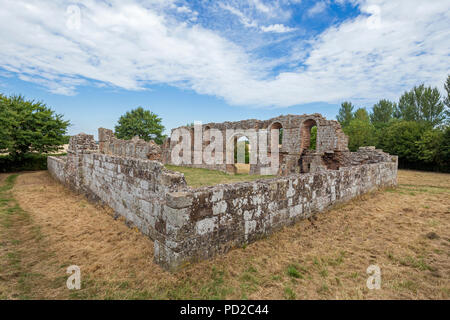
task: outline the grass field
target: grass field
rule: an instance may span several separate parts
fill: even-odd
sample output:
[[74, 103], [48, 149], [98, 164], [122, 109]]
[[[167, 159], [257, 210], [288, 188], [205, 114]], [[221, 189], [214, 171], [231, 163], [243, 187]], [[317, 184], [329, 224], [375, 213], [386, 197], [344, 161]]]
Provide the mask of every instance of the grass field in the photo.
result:
[[[134, 229], [129, 229], [121, 220], [114, 220], [111, 211], [88, 203], [84, 197], [74, 194], [52, 180], [46, 171], [0, 176], [0, 299], [185, 299], [189, 298], [220, 299], [450, 299], [450, 175], [399, 170], [399, 187], [371, 193], [318, 215], [316, 219], [301, 221], [266, 238], [213, 259], [189, 266], [176, 274], [166, 272], [153, 262], [153, 242]], [[65, 283], [67, 278], [66, 269], [70, 265], [78, 265], [81, 269], [82, 289], [77, 291], [67, 290]], [[381, 290], [369, 290], [366, 286], [366, 269], [371, 263], [381, 267]]]
[[237, 174], [229, 174], [217, 171], [205, 169], [184, 167], [171, 165], [166, 165], [165, 167], [170, 170], [180, 172], [184, 174], [186, 181], [188, 185], [195, 188], [205, 186], [209, 186], [218, 184], [222, 184], [256, 180], [260, 179], [264, 179], [273, 178], [273, 176], [251, 175], [248, 174], [249, 170], [249, 164], [236, 164], [238, 170]]

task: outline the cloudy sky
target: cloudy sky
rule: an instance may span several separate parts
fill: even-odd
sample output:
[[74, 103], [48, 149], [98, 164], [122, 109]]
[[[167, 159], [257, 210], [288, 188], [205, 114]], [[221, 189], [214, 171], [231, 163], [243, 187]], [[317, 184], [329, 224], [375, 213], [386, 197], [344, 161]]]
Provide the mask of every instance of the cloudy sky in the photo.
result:
[[335, 118], [340, 102], [347, 100], [369, 109], [373, 103], [382, 98], [397, 100], [400, 94], [415, 85], [425, 83], [442, 89], [445, 78], [450, 72], [450, 0], [417, 0], [271, 0], [176, 1], [172, 0], [104, 0], [66, 1], [0, 0], [0, 94], [22, 94], [29, 98], [41, 100], [73, 122], [70, 133], [95, 133], [97, 126], [113, 127], [120, 115], [134, 107], [143, 106], [160, 115], [167, 129], [198, 120], [205, 122], [253, 118], [266, 119], [280, 114], [321, 112], [328, 118]]

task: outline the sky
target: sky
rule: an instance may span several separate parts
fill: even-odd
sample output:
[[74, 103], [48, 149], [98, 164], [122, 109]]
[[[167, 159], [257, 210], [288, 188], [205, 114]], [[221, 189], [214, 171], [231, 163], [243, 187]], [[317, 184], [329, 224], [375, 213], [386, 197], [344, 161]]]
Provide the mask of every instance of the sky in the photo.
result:
[[41, 101], [72, 122], [68, 134], [87, 133], [96, 135], [98, 127], [113, 128], [122, 114], [141, 105], [162, 117], [167, 134], [173, 128], [196, 121], [209, 122], [233, 121], [252, 118], [267, 119], [283, 114], [322, 113], [326, 118], [335, 119], [341, 102], [350, 101], [369, 110], [382, 97], [396, 101], [403, 92], [422, 83], [443, 89], [443, 84], [450, 71], [450, 1], [446, 0], [271, 0], [227, 0], [219, 1], [197, 0], [95, 0], [75, 1], [45, 0], [0, 0], [0, 94], [23, 94], [26, 98]]

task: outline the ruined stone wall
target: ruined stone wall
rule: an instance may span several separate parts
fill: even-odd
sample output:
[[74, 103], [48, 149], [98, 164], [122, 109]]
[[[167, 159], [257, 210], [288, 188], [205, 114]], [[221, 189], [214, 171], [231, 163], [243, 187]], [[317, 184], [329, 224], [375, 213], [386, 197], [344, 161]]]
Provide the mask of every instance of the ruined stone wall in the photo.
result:
[[[129, 225], [135, 226], [142, 232], [154, 240], [158, 238], [159, 233], [164, 233], [162, 217], [166, 194], [187, 187], [183, 174], [165, 169], [161, 162], [101, 154], [97, 151], [79, 147], [74, 143], [68, 151], [68, 155], [64, 157], [48, 157], [48, 170], [53, 177], [74, 191], [85, 194], [89, 199], [103, 203], [114, 209], [116, 215], [124, 217]], [[74, 136], [73, 141], [93, 141], [93, 136], [80, 135]]]
[[[281, 116], [267, 120], [259, 120], [253, 119], [234, 122], [213, 123], [209, 123], [202, 125], [202, 129], [204, 140], [200, 146], [194, 144], [194, 128], [185, 126], [178, 128], [172, 130], [172, 137], [174, 131], [182, 128], [188, 130], [190, 134], [191, 162], [180, 164], [184, 166], [210, 169], [228, 172], [232, 173], [234, 169], [232, 164], [226, 163], [227, 159], [227, 153], [232, 152], [236, 137], [246, 136], [250, 141], [251, 148], [250, 157], [252, 157], [252, 153], [258, 154], [258, 148], [252, 144], [252, 137], [243, 134], [245, 130], [254, 130], [256, 134], [262, 130], [281, 129], [283, 130], [282, 140], [280, 152], [280, 168], [279, 175], [287, 175], [300, 172], [300, 163], [302, 155], [310, 146], [310, 140], [311, 128], [316, 125], [317, 129], [316, 152], [322, 155], [327, 152], [348, 152], [348, 138], [343, 132], [339, 123], [333, 120], [327, 120], [319, 114], [312, 114], [310, 115], [289, 115]], [[200, 164], [194, 163], [194, 151], [203, 151], [209, 142], [208, 137], [208, 130], [217, 130], [221, 132], [224, 140], [223, 150], [215, 151], [223, 153], [223, 162], [214, 164], [206, 164], [204, 161]], [[165, 155], [163, 158], [164, 163], [172, 164], [170, 155], [175, 146], [180, 143], [181, 140], [168, 139], [165, 144], [163, 151]], [[261, 174], [265, 168], [271, 167], [268, 165], [263, 165], [258, 157], [256, 163], [250, 164], [250, 174]], [[270, 133], [267, 137], [267, 146], [270, 146]], [[231, 130], [234, 130], [234, 134], [230, 134]], [[229, 147], [227, 150], [227, 143]]]
[[155, 258], [157, 262], [169, 269], [177, 268], [187, 263], [208, 258], [253, 241], [295, 221], [306, 218], [329, 207], [380, 187], [396, 186], [397, 180], [397, 158], [393, 157], [389, 162], [376, 163], [299, 175], [225, 185], [221, 185], [168, 194], [166, 205], [170, 209], [166, 226], [166, 238], [155, 242]]
[[99, 138], [99, 147], [100, 153], [125, 157], [129, 157], [141, 159], [162, 161], [162, 148], [152, 140], [148, 142], [135, 136], [132, 140], [125, 140], [117, 139], [112, 131], [108, 129], [99, 128], [98, 132]]
[[[92, 136], [81, 134], [71, 138], [67, 157], [48, 157], [48, 170], [54, 178], [75, 191], [85, 194], [89, 199], [102, 202], [114, 209], [117, 215], [125, 217], [126, 221], [154, 240], [155, 261], [168, 270], [174, 270], [194, 261], [205, 259], [256, 240], [300, 219], [306, 218], [329, 207], [380, 187], [396, 186], [397, 180], [397, 158], [370, 147], [361, 148], [357, 153], [336, 150], [325, 153], [311, 152], [305, 153], [317, 168], [306, 174], [294, 174], [284, 177], [193, 189], [187, 186], [183, 174], [165, 169], [161, 162], [101, 153], [108, 149], [102, 144], [99, 151]], [[330, 168], [324, 157], [327, 153], [332, 164], [341, 163], [340, 168]]]
[[66, 164], [67, 156], [56, 157], [50, 156], [49, 156], [47, 160], [47, 163], [48, 171], [53, 178], [58, 181], [64, 184], [67, 184], [65, 183], [66, 177], [66, 173], [65, 168]]

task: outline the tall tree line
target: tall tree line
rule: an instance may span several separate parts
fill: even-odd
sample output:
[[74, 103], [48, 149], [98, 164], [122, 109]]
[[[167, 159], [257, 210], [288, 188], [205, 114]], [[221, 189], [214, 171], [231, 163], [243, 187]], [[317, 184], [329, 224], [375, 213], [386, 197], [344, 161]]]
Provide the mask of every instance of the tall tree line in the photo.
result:
[[444, 83], [445, 92], [442, 96], [437, 88], [427, 87], [423, 84], [415, 87], [403, 94], [396, 103], [383, 98], [373, 106], [370, 113], [364, 108], [358, 108], [348, 101], [342, 103], [337, 117], [344, 131], [349, 137], [349, 147], [351, 151], [355, 151], [362, 146], [375, 146], [391, 154], [399, 155], [399, 166], [405, 168], [435, 170], [450, 172], [450, 74]]

